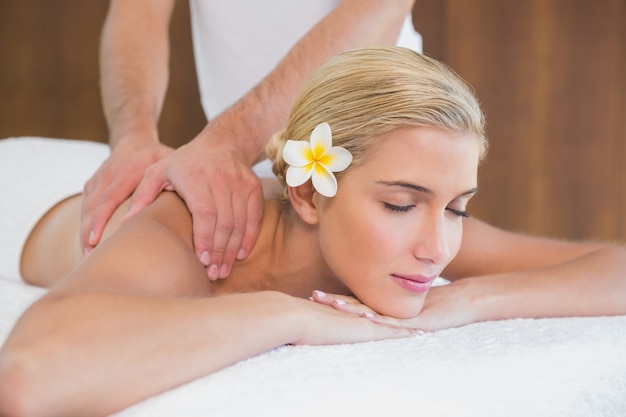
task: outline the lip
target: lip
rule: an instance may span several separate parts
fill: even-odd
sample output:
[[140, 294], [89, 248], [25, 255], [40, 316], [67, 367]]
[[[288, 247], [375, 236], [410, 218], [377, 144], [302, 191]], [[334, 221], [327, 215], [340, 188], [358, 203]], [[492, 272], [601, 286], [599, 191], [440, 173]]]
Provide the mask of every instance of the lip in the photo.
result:
[[392, 274], [391, 276], [394, 281], [401, 287], [409, 292], [422, 294], [428, 292], [431, 287], [433, 280], [434, 282], [435, 277], [426, 276], [418, 275], [402, 275]]

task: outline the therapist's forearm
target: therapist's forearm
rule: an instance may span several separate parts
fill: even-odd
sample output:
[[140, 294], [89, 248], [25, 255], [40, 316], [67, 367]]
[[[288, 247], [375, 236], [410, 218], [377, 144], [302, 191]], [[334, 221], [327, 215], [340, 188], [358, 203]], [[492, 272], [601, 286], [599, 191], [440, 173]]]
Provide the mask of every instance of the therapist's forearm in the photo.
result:
[[204, 133], [228, 139], [238, 151], [251, 164], [262, 157], [268, 140], [273, 133], [285, 127], [290, 109], [299, 90], [312, 73], [329, 59], [340, 52], [368, 45], [395, 44], [404, 20], [412, 8], [413, 0], [388, 1], [384, 0], [344, 0], [340, 5], [319, 22], [294, 46], [272, 72], [267, 75], [261, 82], [240, 100], [210, 123]]
[[175, 0], [114, 0], [111, 4], [103, 29], [100, 47], [100, 85], [105, 117], [109, 128], [110, 144], [114, 148], [122, 139], [158, 141], [157, 125], [167, 88], [169, 49], [168, 26]]

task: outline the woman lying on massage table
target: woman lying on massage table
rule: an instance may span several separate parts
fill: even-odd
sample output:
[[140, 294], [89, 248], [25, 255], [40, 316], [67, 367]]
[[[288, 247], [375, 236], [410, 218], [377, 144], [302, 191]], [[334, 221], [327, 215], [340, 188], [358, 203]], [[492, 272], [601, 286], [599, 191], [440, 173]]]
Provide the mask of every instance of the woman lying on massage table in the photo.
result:
[[[398, 338], [479, 321], [523, 317], [626, 314], [626, 251], [618, 246], [564, 242], [504, 232], [467, 216], [466, 207], [477, 190], [477, 167], [485, 152], [484, 119], [478, 103], [464, 82], [438, 62], [399, 47], [354, 50], [336, 57], [313, 76], [296, 101], [286, 129], [274, 136], [267, 150], [278, 178], [285, 187], [277, 198], [267, 198], [261, 232], [250, 257], [236, 264], [227, 280], [210, 281], [192, 249], [191, 218], [183, 202], [173, 192], [163, 192], [158, 201], [121, 225], [121, 210], [107, 228], [108, 238], [82, 262], [78, 240], [80, 197], [69, 198], [51, 210], [32, 232], [22, 255], [22, 275], [27, 282], [52, 288], [23, 314], [0, 353], [0, 415], [104, 415], [257, 354], [285, 344], [334, 344]], [[432, 281], [442, 275], [452, 283], [431, 289]]]

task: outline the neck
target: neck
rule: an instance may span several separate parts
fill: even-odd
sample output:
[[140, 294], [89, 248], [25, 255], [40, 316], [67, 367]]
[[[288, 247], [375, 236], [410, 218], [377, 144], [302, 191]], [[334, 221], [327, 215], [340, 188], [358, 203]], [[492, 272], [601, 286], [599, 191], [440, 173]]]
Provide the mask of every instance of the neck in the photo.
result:
[[348, 294], [349, 292], [327, 267], [319, 248], [316, 226], [306, 224], [296, 217], [282, 213], [277, 202], [268, 199], [265, 204], [263, 221], [257, 241], [249, 256], [243, 261], [236, 262], [229, 277], [214, 284], [213, 294], [270, 290], [280, 291], [297, 297], [309, 297], [314, 289], [333, 293]]

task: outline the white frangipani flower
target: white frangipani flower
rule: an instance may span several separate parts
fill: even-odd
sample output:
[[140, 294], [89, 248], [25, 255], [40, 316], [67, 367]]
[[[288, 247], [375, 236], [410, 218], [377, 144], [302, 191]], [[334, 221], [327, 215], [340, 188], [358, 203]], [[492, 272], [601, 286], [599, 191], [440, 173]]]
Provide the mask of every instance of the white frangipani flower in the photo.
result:
[[321, 123], [312, 131], [309, 142], [303, 141], [287, 140], [283, 150], [283, 158], [289, 166], [286, 173], [286, 181], [289, 186], [296, 187], [301, 185], [311, 178], [314, 187], [322, 196], [333, 197], [337, 191], [337, 181], [333, 173], [345, 170], [352, 161], [352, 154], [344, 148], [332, 145], [332, 136], [331, 129], [328, 123]]

